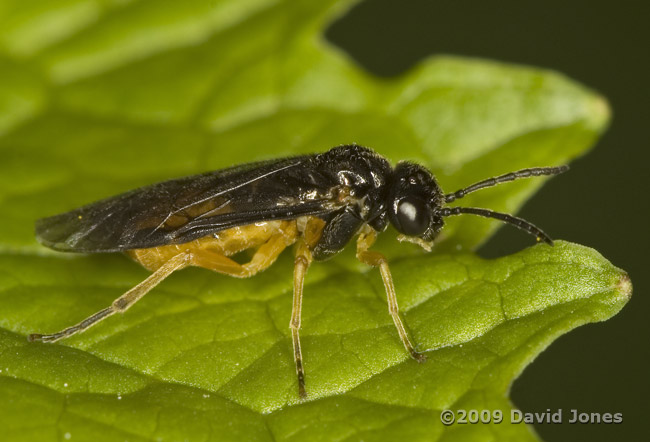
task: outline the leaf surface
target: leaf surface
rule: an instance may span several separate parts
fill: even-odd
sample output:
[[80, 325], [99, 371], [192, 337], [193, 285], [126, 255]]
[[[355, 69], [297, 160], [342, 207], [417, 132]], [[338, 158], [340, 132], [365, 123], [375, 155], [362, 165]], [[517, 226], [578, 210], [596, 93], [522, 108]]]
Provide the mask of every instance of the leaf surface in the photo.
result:
[[[302, 333], [310, 401], [298, 402], [288, 326], [291, 304], [291, 256], [287, 253], [269, 270], [249, 280], [238, 280], [191, 268], [172, 276], [125, 315], [109, 319], [84, 334], [55, 345], [26, 343], [26, 334], [59, 330], [101, 309], [148, 274], [123, 256], [71, 256], [48, 251], [33, 240], [34, 220], [145, 184], [263, 158], [322, 151], [334, 145], [354, 142], [370, 146], [393, 161], [411, 159], [428, 165], [448, 192], [487, 177], [524, 167], [560, 165], [585, 152], [608, 123], [608, 107], [600, 96], [554, 72], [449, 56], [429, 59], [397, 79], [379, 79], [363, 71], [322, 39], [323, 28], [352, 3], [347, 1], [226, 0], [215, 2], [60, 0], [24, 2], [6, 0], [0, 8], [0, 280], [0, 425], [9, 440], [303, 440], [537, 440], [525, 425], [441, 425], [438, 415], [444, 408], [511, 410], [507, 388], [525, 366], [557, 336], [582, 324], [606, 319], [621, 309], [632, 291], [627, 276], [591, 249], [561, 241], [553, 248], [542, 244], [496, 261], [483, 261], [471, 253], [499, 224], [469, 216], [449, 220], [435, 254], [423, 255], [386, 233], [376, 248], [389, 254], [404, 318], [429, 361], [420, 365], [407, 358], [388, 314], [379, 275], [356, 263], [349, 251], [333, 261], [311, 267], [307, 280]], [[536, 178], [469, 195], [465, 204], [513, 213], [544, 181]]]

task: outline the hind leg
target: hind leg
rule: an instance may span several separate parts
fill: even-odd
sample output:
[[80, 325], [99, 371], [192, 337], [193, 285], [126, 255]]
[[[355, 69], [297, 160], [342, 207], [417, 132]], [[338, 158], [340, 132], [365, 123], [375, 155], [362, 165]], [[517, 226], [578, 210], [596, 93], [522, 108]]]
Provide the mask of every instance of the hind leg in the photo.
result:
[[116, 313], [123, 313], [173, 272], [191, 265], [202, 267], [222, 273], [238, 277], [245, 277], [250, 276], [270, 266], [278, 256], [293, 240], [289, 238], [291, 232], [273, 235], [268, 241], [260, 246], [249, 263], [239, 264], [227, 257], [213, 252], [207, 249], [186, 250], [170, 258], [154, 271], [150, 276], [115, 300], [110, 306], [94, 314], [73, 326], [52, 334], [32, 334], [27, 338], [31, 341], [55, 342], [83, 331]]
[[118, 298], [108, 307], [96, 313], [77, 324], [53, 334], [32, 334], [28, 336], [28, 341], [55, 342], [81, 332], [98, 323], [102, 320], [116, 313], [123, 313], [163, 280], [172, 273], [189, 265], [189, 253], [183, 253], [173, 257], [143, 281], [128, 291]]

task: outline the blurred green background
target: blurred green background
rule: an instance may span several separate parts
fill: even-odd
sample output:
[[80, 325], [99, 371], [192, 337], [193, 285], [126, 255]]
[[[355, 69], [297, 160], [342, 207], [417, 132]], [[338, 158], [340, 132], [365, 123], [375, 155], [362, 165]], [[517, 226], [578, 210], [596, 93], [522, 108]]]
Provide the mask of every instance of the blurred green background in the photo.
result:
[[[524, 411], [536, 412], [577, 409], [583, 412], [622, 412], [624, 420], [621, 425], [549, 424], [535, 426], [543, 439], [556, 442], [575, 441], [646, 440], [649, 388], [647, 363], [650, 354], [648, 342], [650, 327], [647, 290], [649, 279], [645, 255], [649, 249], [647, 229], [647, 177], [648, 151], [647, 108], [650, 102], [648, 55], [650, 35], [646, 2], [563, 1], [555, 0], [542, 2], [506, 0], [498, 2], [412, 0], [401, 2], [386, 0], [369, 0], [360, 4], [328, 29], [327, 38], [350, 54], [361, 66], [378, 75], [391, 76], [402, 73], [424, 57], [440, 53], [481, 57], [555, 69], [598, 91], [609, 99], [613, 112], [613, 124], [593, 151], [572, 165], [570, 173], [550, 181], [519, 213], [546, 230], [552, 237], [565, 239], [595, 248], [616, 265], [629, 271], [634, 285], [634, 296], [622, 312], [607, 322], [583, 327], [562, 337], [529, 366], [512, 387], [512, 401]], [[503, 228], [480, 250], [483, 256], [493, 257], [511, 253], [529, 245], [529, 238], [512, 229]]]

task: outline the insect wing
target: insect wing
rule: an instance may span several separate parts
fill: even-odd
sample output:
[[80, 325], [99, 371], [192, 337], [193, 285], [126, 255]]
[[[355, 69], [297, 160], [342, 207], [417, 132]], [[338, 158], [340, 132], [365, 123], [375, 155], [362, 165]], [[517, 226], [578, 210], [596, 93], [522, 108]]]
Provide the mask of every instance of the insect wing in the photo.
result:
[[155, 184], [102, 200], [62, 214], [38, 220], [36, 224], [36, 238], [45, 245], [59, 251], [90, 252], [110, 252], [182, 243], [236, 226], [277, 219], [292, 219], [305, 215], [325, 214], [334, 210], [326, 194], [336, 184], [310, 165], [311, 155], [250, 164]]

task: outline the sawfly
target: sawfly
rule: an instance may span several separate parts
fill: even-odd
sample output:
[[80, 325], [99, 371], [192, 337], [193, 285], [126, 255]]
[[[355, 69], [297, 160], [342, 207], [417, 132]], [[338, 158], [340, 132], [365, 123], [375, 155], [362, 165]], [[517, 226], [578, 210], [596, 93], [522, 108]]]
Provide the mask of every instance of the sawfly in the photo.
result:
[[[151, 185], [99, 201], [65, 213], [36, 221], [36, 237], [43, 244], [57, 251], [89, 253], [124, 252], [151, 272], [150, 276], [115, 300], [111, 305], [75, 325], [53, 334], [31, 334], [29, 341], [54, 342], [85, 330], [111, 315], [124, 312], [173, 272], [189, 266], [196, 266], [240, 278], [249, 277], [269, 267], [287, 247], [296, 244], [293, 283], [293, 304], [290, 322], [299, 396], [306, 397], [305, 374], [300, 342], [301, 314], [304, 278], [310, 263], [333, 257], [356, 236], [356, 255], [361, 262], [379, 268], [387, 296], [388, 309], [406, 351], [417, 361], [425, 361], [425, 355], [417, 351], [400, 316], [396, 295], [387, 260], [380, 252], [370, 250], [378, 235], [391, 223], [400, 234], [398, 239], [414, 242], [429, 251], [447, 216], [469, 214], [496, 219], [519, 228], [552, 245], [550, 237], [528, 221], [511, 215], [480, 208], [447, 205], [477, 190], [522, 178], [558, 174], [567, 170], [568, 166], [529, 168], [487, 179], [452, 193], [444, 194], [432, 173], [422, 166], [409, 162], [400, 162], [394, 167], [383, 157], [368, 148], [356, 145], [343, 145], [322, 153], [252, 163]], [[242, 264], [233, 260], [232, 256], [246, 250], [254, 251], [249, 261]]]

